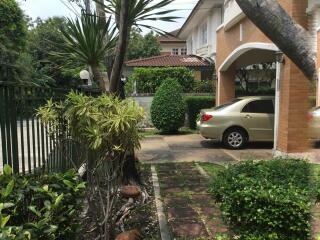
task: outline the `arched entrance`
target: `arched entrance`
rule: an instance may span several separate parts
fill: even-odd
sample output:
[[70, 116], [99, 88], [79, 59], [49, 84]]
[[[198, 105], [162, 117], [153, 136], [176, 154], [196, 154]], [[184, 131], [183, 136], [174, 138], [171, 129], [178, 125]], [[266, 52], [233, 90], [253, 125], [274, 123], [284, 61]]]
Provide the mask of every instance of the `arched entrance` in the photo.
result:
[[279, 58], [278, 49], [273, 43], [251, 42], [239, 46], [230, 53], [218, 67], [218, 77], [216, 99], [216, 104], [220, 105], [231, 100], [235, 97], [235, 89], [236, 69], [253, 64], [257, 64], [267, 62], [277, 62], [277, 81], [275, 121], [275, 145], [274, 149], [276, 153], [302, 153], [309, 150], [308, 125], [307, 118], [309, 107], [309, 82], [295, 64], [285, 56]]
[[221, 65], [218, 70], [218, 78], [216, 98], [216, 104], [219, 105], [229, 101], [235, 97], [235, 73], [236, 69], [250, 65], [268, 62], [276, 62], [276, 54], [279, 50], [274, 44], [268, 43], [264, 43], [254, 42], [250, 43], [244, 44], [235, 49], [224, 61]]

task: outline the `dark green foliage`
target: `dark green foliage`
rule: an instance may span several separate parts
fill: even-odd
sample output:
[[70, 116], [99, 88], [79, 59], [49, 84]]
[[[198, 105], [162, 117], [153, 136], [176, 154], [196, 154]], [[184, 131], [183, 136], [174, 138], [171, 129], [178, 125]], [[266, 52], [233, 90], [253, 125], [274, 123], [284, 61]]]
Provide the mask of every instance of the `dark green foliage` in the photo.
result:
[[79, 221], [77, 221], [82, 206], [85, 183], [79, 181], [74, 171], [70, 171], [63, 174], [33, 175], [26, 176], [18, 175], [12, 175], [9, 165], [4, 167], [4, 175], [0, 175], [0, 184], [1, 188], [0, 197], [0, 239], [9, 240], [13, 239], [17, 240], [28, 239], [50, 240], [57, 239], [78, 239], [77, 235], [79, 228]]
[[311, 225], [310, 221], [311, 213], [312, 188], [311, 181], [311, 165], [304, 161], [300, 160], [291, 160], [277, 159], [277, 160], [254, 162], [250, 161], [231, 166], [226, 170], [221, 172], [213, 179], [210, 191], [217, 201], [221, 202], [221, 208], [225, 219], [235, 233], [241, 235], [241, 239], [288, 240], [298, 240], [309, 239], [311, 230]]
[[195, 85], [193, 91], [193, 92], [198, 93], [215, 93], [214, 90], [213, 80], [202, 80], [200, 81], [195, 81]]
[[23, 12], [19, 7], [17, 2], [14, 0], [0, 0], [0, 43], [9, 44], [9, 48], [13, 48], [17, 51], [21, 51], [25, 45], [26, 29], [26, 24], [24, 20]]
[[66, 27], [66, 19], [59, 17], [54, 17], [43, 21], [38, 18], [36, 27], [30, 30], [28, 36], [28, 52], [33, 59], [33, 65], [34, 71], [32, 79], [37, 84], [45, 86], [64, 87], [77, 87], [80, 83], [79, 72], [86, 67], [86, 66], [75, 59], [70, 65], [69, 58], [62, 58], [58, 59], [51, 54], [60, 50], [65, 41], [60, 29]]
[[174, 133], [178, 131], [178, 129], [184, 125], [186, 107], [185, 109], [185, 104], [183, 98], [180, 93], [181, 91], [181, 87], [177, 81], [173, 79], [166, 79], [157, 91], [152, 103], [150, 111], [151, 113], [151, 118], [152, 122], [156, 128], [166, 133]]
[[156, 35], [152, 31], [147, 34], [143, 36], [139, 30], [134, 29], [131, 33], [128, 47], [126, 56], [127, 60], [128, 60], [151, 57], [152, 56], [156, 56], [160, 55], [160, 53], [161, 47]]
[[187, 111], [189, 122], [189, 127], [192, 129], [196, 129], [196, 125], [197, 117], [201, 110], [202, 109], [206, 109], [211, 108], [215, 106], [215, 98], [212, 96], [188, 96], [190, 97], [185, 97], [185, 101], [187, 106]]
[[182, 86], [182, 91], [186, 93], [187, 92], [191, 92], [193, 89], [195, 81], [192, 71], [186, 68], [180, 67], [170, 67], [166, 68], [136, 68], [132, 74], [129, 80], [131, 83], [136, 82], [137, 86], [137, 93], [155, 93], [165, 79], [169, 78], [174, 79]]
[[18, 75], [21, 74], [17, 62], [19, 55], [25, 47], [26, 39], [26, 25], [22, 11], [15, 0], [0, 0], [0, 81], [9, 81], [18, 80]]
[[236, 86], [236, 96], [240, 97], [241, 96], [274, 96], [275, 94], [275, 89], [267, 86], [259, 86], [261, 87], [256, 86], [252, 86], [252, 89], [251, 87], [249, 92], [248, 92], [239, 86]]

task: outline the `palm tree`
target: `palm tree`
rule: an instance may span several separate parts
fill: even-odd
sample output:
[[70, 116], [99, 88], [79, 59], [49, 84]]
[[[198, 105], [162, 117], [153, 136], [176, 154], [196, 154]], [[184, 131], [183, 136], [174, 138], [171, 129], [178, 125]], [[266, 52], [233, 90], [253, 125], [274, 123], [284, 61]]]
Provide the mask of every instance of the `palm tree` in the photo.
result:
[[173, 12], [176, 10], [163, 10], [163, 6], [164, 7], [172, 3], [175, 0], [163, 0], [159, 1], [149, 0], [107, 0], [105, 5], [102, 0], [94, 0], [97, 4], [103, 5], [103, 9], [107, 14], [114, 15], [116, 25], [119, 31], [119, 38], [117, 43], [114, 62], [111, 73], [110, 82], [110, 91], [117, 94], [119, 84], [122, 67], [127, 48], [128, 38], [129, 40], [131, 30], [133, 26], [137, 27], [139, 30], [142, 26], [161, 34], [166, 32], [158, 28], [145, 23], [145, 21], [160, 21], [173, 22], [179, 17], [169, 16], [166, 15]]
[[61, 30], [65, 40], [65, 43], [60, 47], [61, 51], [53, 54], [56, 56], [69, 59], [70, 62], [75, 60], [89, 66], [90, 73], [93, 75], [93, 80], [99, 83], [100, 88], [104, 91], [106, 91], [106, 84], [104, 81], [102, 76], [99, 71], [99, 66], [107, 52], [113, 51], [115, 44], [115, 40], [114, 27], [111, 31], [111, 17], [101, 25], [101, 23], [96, 15], [85, 14], [75, 20], [69, 19], [67, 20], [66, 27]]

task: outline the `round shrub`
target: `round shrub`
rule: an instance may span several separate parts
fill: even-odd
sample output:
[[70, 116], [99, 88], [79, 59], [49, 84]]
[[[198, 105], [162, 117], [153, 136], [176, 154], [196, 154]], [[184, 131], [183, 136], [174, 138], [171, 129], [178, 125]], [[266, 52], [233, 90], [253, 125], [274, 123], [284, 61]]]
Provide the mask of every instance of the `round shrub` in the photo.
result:
[[156, 93], [152, 103], [150, 111], [151, 111], [151, 119], [155, 127], [163, 132], [168, 133], [173, 133], [178, 131], [178, 129], [184, 125], [185, 115], [186, 109], [185, 104], [183, 98], [181, 94], [182, 88], [176, 80], [172, 79], [166, 79], [159, 88]]
[[220, 204], [224, 219], [229, 226], [231, 231], [240, 236], [240, 240], [288, 240], [305, 240], [310, 239], [311, 233], [311, 207], [315, 200], [313, 195], [315, 191], [315, 183], [319, 180], [313, 179], [312, 166], [305, 161], [300, 160], [282, 159], [256, 162], [252, 161], [243, 162], [231, 166], [227, 169], [220, 172], [213, 178], [209, 191]]

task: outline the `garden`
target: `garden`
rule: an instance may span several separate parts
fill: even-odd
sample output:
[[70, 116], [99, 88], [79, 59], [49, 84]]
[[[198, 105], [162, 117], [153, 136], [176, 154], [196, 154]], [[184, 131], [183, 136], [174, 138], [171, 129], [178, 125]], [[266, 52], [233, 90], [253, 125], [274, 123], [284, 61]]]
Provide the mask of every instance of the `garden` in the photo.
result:
[[[319, 228], [320, 168], [303, 160], [285, 159], [275, 159], [260, 161], [205, 163], [200, 160], [192, 162], [171, 162], [151, 165], [140, 160], [137, 155], [144, 137], [148, 139], [170, 136], [181, 135], [187, 138], [196, 133], [196, 122], [201, 109], [213, 107], [215, 100], [213, 95], [189, 96], [185, 93], [213, 92], [213, 81], [195, 82], [192, 71], [184, 68], [152, 69], [136, 69], [125, 88], [121, 87], [121, 69], [125, 58], [133, 57], [135, 51], [126, 48], [132, 46], [127, 40], [140, 39], [139, 27], [143, 26], [160, 34], [165, 32], [140, 22], [147, 19], [171, 22], [178, 17], [169, 16], [174, 10], [159, 10], [172, 2], [171, 0], [109, 1], [104, 5], [95, 1], [97, 12], [87, 12], [87, 6], [82, 7], [82, 15], [74, 19], [52, 19], [34, 22], [28, 20], [15, 0], [1, 0], [0, 5], [0, 107], [1, 159], [0, 192], [0, 240], [94, 240], [185, 239], [298, 240], [319, 239]], [[154, 93], [149, 116], [135, 100], [124, 96], [124, 91], [129, 91], [135, 83], [140, 93]], [[82, 88], [78, 80], [78, 71], [87, 67], [95, 89]], [[154, 131], [148, 133], [141, 127], [146, 118], [150, 118]], [[183, 148], [178, 152], [195, 152], [195, 146]], [[157, 48], [154, 53], [143, 52], [147, 56], [158, 53]], [[102, 75], [103, 70], [107, 72], [108, 81]], [[154, 40], [153, 33], [144, 38]], [[82, 6], [82, 1], [71, 1]], [[52, 38], [52, 43], [43, 40]], [[262, 91], [272, 94], [268, 89]]]

